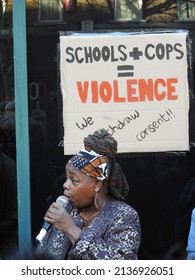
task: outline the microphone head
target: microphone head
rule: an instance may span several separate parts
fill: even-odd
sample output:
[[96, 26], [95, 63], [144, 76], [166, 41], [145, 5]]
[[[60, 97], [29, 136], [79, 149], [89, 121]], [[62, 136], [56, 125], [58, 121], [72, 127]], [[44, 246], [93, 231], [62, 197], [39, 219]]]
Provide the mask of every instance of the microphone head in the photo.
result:
[[57, 203], [63, 207], [65, 208], [67, 206], [68, 202], [67, 196], [66, 198], [64, 195], [62, 195], [60, 196], [56, 199], [56, 203]]

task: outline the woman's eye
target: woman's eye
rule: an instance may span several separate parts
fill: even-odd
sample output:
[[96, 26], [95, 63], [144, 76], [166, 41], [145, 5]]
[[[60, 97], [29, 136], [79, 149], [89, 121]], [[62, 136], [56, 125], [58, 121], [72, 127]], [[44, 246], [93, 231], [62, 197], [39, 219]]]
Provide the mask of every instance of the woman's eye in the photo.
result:
[[73, 185], [75, 185], [77, 181], [73, 178], [69, 177], [66, 177], [66, 181], [68, 181], [68, 180], [72, 182]]
[[77, 183], [77, 179], [76, 181], [73, 177], [71, 180], [73, 184], [76, 184]]

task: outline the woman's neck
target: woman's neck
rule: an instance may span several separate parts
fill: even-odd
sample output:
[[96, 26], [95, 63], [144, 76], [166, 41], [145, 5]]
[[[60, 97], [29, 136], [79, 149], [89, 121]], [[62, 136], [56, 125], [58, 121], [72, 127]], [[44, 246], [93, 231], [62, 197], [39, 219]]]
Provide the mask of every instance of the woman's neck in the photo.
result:
[[107, 200], [105, 197], [105, 199], [101, 199], [101, 201], [99, 201], [99, 206], [97, 209], [93, 203], [91, 206], [80, 209], [79, 213], [83, 218], [87, 220], [88, 219], [89, 219], [93, 216], [95, 216], [99, 214], [103, 208]]
[[84, 223], [83, 227], [84, 229], [88, 227], [91, 222], [98, 216], [104, 207], [106, 203], [107, 200], [104, 200], [104, 201], [98, 209], [93, 205], [93, 209], [85, 208], [81, 209], [80, 213], [79, 213], [82, 218], [84, 219]]

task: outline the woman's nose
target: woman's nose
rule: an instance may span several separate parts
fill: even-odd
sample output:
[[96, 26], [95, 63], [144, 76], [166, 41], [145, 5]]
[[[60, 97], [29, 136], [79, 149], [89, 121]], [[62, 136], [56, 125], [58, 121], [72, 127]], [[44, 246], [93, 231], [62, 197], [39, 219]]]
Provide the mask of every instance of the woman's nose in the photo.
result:
[[64, 182], [63, 187], [65, 189], [69, 189], [70, 188], [70, 184], [68, 179]]

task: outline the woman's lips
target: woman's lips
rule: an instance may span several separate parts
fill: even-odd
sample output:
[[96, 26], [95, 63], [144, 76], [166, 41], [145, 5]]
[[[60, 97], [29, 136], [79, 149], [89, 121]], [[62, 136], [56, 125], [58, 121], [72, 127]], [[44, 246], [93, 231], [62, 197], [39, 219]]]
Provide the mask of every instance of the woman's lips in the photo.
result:
[[64, 193], [64, 194], [67, 198], [69, 202], [72, 201], [71, 197]]

